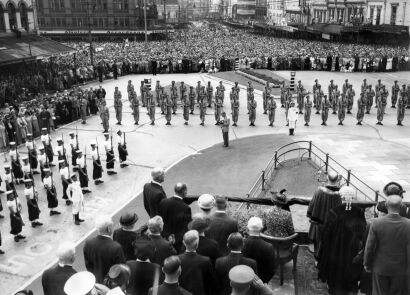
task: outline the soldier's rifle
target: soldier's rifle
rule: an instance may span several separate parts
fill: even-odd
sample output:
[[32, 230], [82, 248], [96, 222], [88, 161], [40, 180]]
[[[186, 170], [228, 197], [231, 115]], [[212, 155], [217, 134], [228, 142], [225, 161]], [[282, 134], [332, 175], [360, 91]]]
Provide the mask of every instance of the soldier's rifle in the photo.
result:
[[88, 176], [85, 172], [87, 168], [86, 155], [86, 147], [85, 145], [84, 160], [84, 171], [81, 173], [85, 174], [85, 175], [87, 178], [88, 181]]

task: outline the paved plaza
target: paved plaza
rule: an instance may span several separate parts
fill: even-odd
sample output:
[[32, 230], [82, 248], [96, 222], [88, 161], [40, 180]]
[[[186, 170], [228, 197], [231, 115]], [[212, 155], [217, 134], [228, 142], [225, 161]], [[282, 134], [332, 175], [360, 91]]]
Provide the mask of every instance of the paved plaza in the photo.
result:
[[[126, 132], [130, 163], [129, 167], [120, 169], [117, 161], [118, 175], [109, 177], [104, 175], [104, 184], [97, 187], [90, 183], [92, 193], [86, 196], [84, 217], [87, 221], [81, 226], [75, 226], [72, 221], [71, 208], [64, 205], [60, 199], [60, 210], [64, 213], [57, 217], [49, 217], [46, 209], [42, 212], [40, 218], [45, 226], [33, 229], [27, 224], [23, 230], [27, 240], [16, 244], [8, 233], [10, 228], [7, 208], [3, 212], [6, 217], [0, 221], [5, 255], [0, 256], [0, 294], [9, 294], [28, 283], [35, 289], [39, 288], [39, 277], [45, 267], [55, 262], [55, 249], [62, 240], [72, 240], [81, 244], [93, 231], [93, 218], [101, 214], [117, 215], [125, 208], [135, 210], [140, 217], [139, 224], [145, 223], [147, 217], [138, 198], [144, 183], [150, 180], [150, 170], [158, 165], [164, 167], [171, 173], [179, 166], [175, 165], [184, 159], [192, 160], [212, 146], [214, 151], [209, 153], [209, 162], [203, 160], [203, 166], [194, 166], [190, 172], [199, 177], [203, 171], [221, 171], [220, 161], [214, 160], [223, 153], [228, 159], [230, 149], [236, 149], [243, 139], [253, 136], [255, 141], [240, 150], [247, 156], [231, 159], [231, 173], [206, 173], [201, 189], [209, 188], [208, 192], [229, 192], [229, 187], [224, 186], [225, 178], [235, 178], [242, 185], [235, 187], [235, 193], [244, 196], [269, 158], [273, 155], [275, 148], [290, 141], [311, 140], [376, 190], [381, 190], [387, 181], [397, 181], [403, 185], [406, 191], [410, 191], [410, 112], [406, 113], [403, 127], [396, 126], [396, 110], [387, 108], [383, 126], [376, 125], [376, 110], [372, 108], [371, 115], [365, 115], [363, 126], [356, 126], [356, 101], [352, 115], [347, 115], [344, 126], [338, 126], [337, 115], [329, 115], [328, 126], [321, 126], [320, 116], [313, 114], [309, 128], [304, 126], [303, 117], [299, 118], [294, 138], [275, 141], [276, 135], [288, 135], [284, 110], [278, 107], [274, 127], [269, 127], [267, 115], [262, 115], [262, 91], [254, 90], [258, 106], [255, 127], [250, 127], [246, 109], [246, 85], [241, 85], [240, 100], [241, 105], [238, 126], [231, 129], [230, 138], [234, 141], [229, 149], [222, 149], [222, 134], [219, 126], [215, 126], [214, 111], [209, 108], [204, 127], [199, 125], [199, 109], [195, 108], [195, 115], [190, 116], [189, 126], [184, 126], [180, 107], [176, 116], [172, 116], [171, 126], [165, 126], [166, 121], [157, 107], [156, 126], [151, 126], [144, 108], [140, 108], [140, 126], [134, 126], [125, 88], [130, 79], [138, 89], [141, 79], [152, 78], [153, 87], [158, 79], [164, 87], [170, 85], [172, 80], [182, 81], [191, 86], [196, 86], [198, 80], [204, 85], [210, 80], [215, 89], [220, 79], [208, 74], [184, 74], [175, 75], [165, 74], [156, 76], [142, 75], [131, 75], [105, 81], [103, 85], [107, 92], [107, 104], [110, 108], [110, 123], [114, 133], [117, 128], [113, 106], [114, 87], [119, 86], [124, 101], [122, 130]], [[358, 98], [361, 83], [365, 77], [373, 86], [380, 78], [390, 92], [394, 80], [404, 83], [409, 83], [410, 72], [386, 73], [351, 73], [313, 72], [297, 72], [296, 81], [300, 79], [307, 89], [311, 91], [315, 77], [326, 91], [331, 78], [340, 87], [346, 78], [352, 84]], [[80, 148], [89, 150], [89, 144], [98, 140], [102, 152], [103, 137], [99, 116], [88, 118], [86, 125], [75, 123], [63, 127], [51, 135], [55, 142], [56, 137], [68, 138], [68, 132], [78, 128]], [[230, 115], [229, 93], [236, 74], [232, 73], [232, 79], [223, 81], [226, 89], [225, 100], [225, 111]], [[45, 191], [39, 186], [40, 180], [36, 178], [37, 188], [41, 194], [40, 207], [46, 208]], [[54, 167], [57, 192], [61, 192], [61, 185]], [[290, 72], [274, 72], [285, 79], [289, 79]], [[260, 135], [272, 135], [272, 141], [260, 140]], [[167, 195], [171, 195], [172, 183], [166, 183]], [[81, 260], [76, 262], [76, 269], [85, 268]], [[22, 186], [18, 186], [19, 197], [23, 199]], [[98, 83], [92, 83], [85, 87], [98, 87]], [[93, 163], [88, 159], [89, 172]], [[23, 219], [28, 210], [24, 206]], [[5, 202], [5, 196], [1, 195], [3, 206]], [[409, 194], [405, 200], [410, 201]], [[193, 189], [196, 194], [201, 192]]]

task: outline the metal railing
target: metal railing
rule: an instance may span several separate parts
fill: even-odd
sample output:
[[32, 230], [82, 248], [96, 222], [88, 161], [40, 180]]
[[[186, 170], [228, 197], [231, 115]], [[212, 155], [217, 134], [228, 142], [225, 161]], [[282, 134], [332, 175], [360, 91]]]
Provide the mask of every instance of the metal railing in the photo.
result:
[[325, 175], [332, 170], [339, 174], [340, 184], [352, 187], [356, 190], [356, 194], [359, 194], [367, 200], [367, 201], [378, 202], [380, 198], [386, 200], [385, 196], [381, 194], [378, 190], [375, 190], [353, 173], [351, 169], [346, 168], [327, 153], [318, 147], [310, 141], [296, 141], [283, 146], [276, 150], [273, 156], [268, 163], [266, 167], [258, 176], [255, 182], [246, 195], [249, 198], [257, 198], [264, 194], [266, 189], [266, 182], [270, 180], [275, 169], [276, 169], [283, 165], [282, 163], [291, 159], [301, 159], [305, 158], [311, 160], [319, 167], [318, 172], [318, 182], [321, 175]]

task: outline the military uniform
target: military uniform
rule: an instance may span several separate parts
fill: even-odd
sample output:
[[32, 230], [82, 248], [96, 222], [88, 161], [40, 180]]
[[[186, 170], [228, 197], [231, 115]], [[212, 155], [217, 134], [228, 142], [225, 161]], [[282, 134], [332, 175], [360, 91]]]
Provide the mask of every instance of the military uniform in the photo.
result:
[[270, 99], [268, 103], [268, 115], [270, 124], [268, 125], [272, 127], [275, 120], [275, 114], [277, 106], [275, 101], [273, 97], [270, 97]]
[[270, 101], [270, 89], [267, 89], [265, 86], [265, 90], [263, 92], [263, 107], [264, 113], [262, 114], [267, 114], [268, 104], [269, 99]]
[[195, 95], [193, 87], [192, 86], [190, 87], [189, 98], [190, 110], [190, 114], [194, 114], [195, 104]]
[[377, 100], [377, 108], [378, 106], [377, 114], [377, 118], [378, 122], [375, 124], [379, 125], [383, 125], [382, 121], [383, 121], [385, 110], [387, 104], [387, 100], [388, 92], [384, 90], [381, 88], [379, 92], [379, 96]]
[[202, 88], [201, 83], [199, 80], [197, 83], [196, 89], [195, 87], [196, 93], [196, 98], [198, 105], [201, 98], [201, 92]]
[[[178, 90], [176, 86], [174, 81], [172, 81], [173, 84], [171, 85], [170, 94], [171, 99], [173, 103], [173, 107], [175, 113], [176, 112], [178, 97]], [[164, 106], [163, 113], [165, 113], [165, 108], [166, 110], [165, 103], [167, 96], [165, 97], [163, 97]], [[182, 99], [183, 95], [182, 97], [181, 95], [181, 101]]]
[[396, 107], [396, 105], [399, 93], [400, 92], [400, 88], [398, 84], [396, 83], [399, 81], [394, 81], [394, 85], [392, 87], [391, 101], [392, 105], [391, 107], [394, 108]]
[[362, 122], [363, 121], [365, 112], [366, 104], [366, 97], [365, 93], [361, 93], [360, 97], [357, 102], [357, 108], [358, 106], [357, 115], [357, 125], [362, 125], [361, 121]]
[[134, 118], [134, 124], [137, 125], [139, 124], [139, 120], [140, 112], [139, 107], [140, 103], [137, 96], [136, 92], [133, 89], [130, 94], [131, 102], [132, 113]]
[[189, 117], [190, 108], [190, 104], [188, 100], [185, 98], [183, 98], [182, 101], [183, 113], [183, 117], [185, 121], [184, 125], [188, 125]]
[[147, 103], [147, 96], [148, 88], [144, 85], [144, 81], [141, 81], [140, 91], [142, 103], [143, 103], [143, 107], [146, 107]]
[[315, 104], [316, 110], [316, 114], [320, 114], [322, 99], [324, 95], [323, 91], [321, 89], [321, 85], [319, 85], [318, 84], [317, 89], [314, 95], [315, 95], [315, 100], [316, 100]]
[[180, 87], [180, 96], [181, 98], [185, 96], [184, 95], [188, 94], [187, 93], [187, 88], [185, 84], [183, 83], [185, 82], [181, 82]]
[[206, 89], [207, 97], [207, 99], [208, 107], [212, 107], [213, 93], [213, 88], [209, 81]]
[[171, 120], [173, 107], [173, 103], [171, 99], [167, 98], [167, 100], [165, 102], [165, 117], [167, 122], [166, 125], [171, 125]]
[[132, 95], [131, 92], [134, 91], [134, 87], [131, 80], [128, 81], [127, 89], [128, 99], [131, 103], [132, 99]]
[[100, 117], [102, 121], [103, 125], [104, 132], [108, 132], [109, 128], [109, 120], [110, 114], [109, 116], [109, 111], [108, 107], [107, 107], [105, 102], [103, 102], [102, 106], [100, 108]]
[[371, 85], [369, 85], [367, 90], [366, 93], [367, 98], [366, 101], [367, 105], [366, 106], [366, 114], [370, 114], [370, 111], [373, 105], [373, 101], [375, 96], [375, 94], [374, 90], [373, 90]]
[[338, 114], [339, 124], [337, 125], [343, 125], [343, 122], [345, 118], [347, 106], [348, 104], [346, 96], [347, 96], [347, 92], [350, 90], [347, 90], [346, 94], [342, 94], [341, 98], [339, 99], [338, 106]]
[[22, 166], [20, 162], [20, 157], [19, 153], [15, 148], [15, 144], [14, 142], [10, 142], [10, 149], [9, 154], [11, 162], [11, 166], [12, 170], [16, 183], [23, 183], [24, 175], [22, 170]]
[[320, 84], [319, 84], [317, 79], [316, 78], [315, 83], [312, 88], [313, 100], [313, 107], [316, 108], [318, 102], [317, 100], [317, 96], [316, 94], [317, 92], [320, 88]]
[[297, 99], [298, 109], [300, 114], [303, 114], [304, 102], [304, 88], [300, 81], [298, 81], [298, 84], [296, 88], [297, 95]]
[[229, 145], [229, 133], [230, 119], [226, 117], [226, 114], [224, 114], [224, 118], [221, 123], [221, 128], [223, 136], [224, 146], [224, 147], [228, 147]]
[[110, 140], [109, 133], [104, 133], [105, 139], [104, 143], [104, 147], [106, 154], [106, 164], [107, 174], [109, 175], [116, 174], [115, 170], [114, 172], [115, 157], [113, 147], [112, 138], [112, 136]]
[[48, 161], [50, 166], [54, 166], [53, 162], [54, 154], [51, 142], [52, 141], [49, 135], [48, 133], [47, 135], [47, 130], [48, 129], [44, 128], [42, 129], [43, 133], [41, 136], [41, 140], [43, 143], [46, 155], [47, 155]]
[[54, 185], [53, 176], [49, 168], [45, 168], [46, 175], [43, 180], [44, 187], [46, 188], [47, 192], [47, 197], [48, 207], [50, 210], [50, 215], [60, 214], [59, 212], [54, 209], [58, 207], [58, 201], [56, 189]]
[[95, 148], [96, 144], [91, 144], [91, 149], [90, 154], [93, 161], [93, 178], [95, 185], [98, 185], [104, 182], [101, 180], [103, 171], [102, 167], [98, 150]]
[[330, 103], [327, 97], [328, 96], [324, 96], [322, 100], [321, 107], [321, 115], [322, 123], [321, 125], [325, 126], [327, 125], [326, 122], [328, 118], [329, 111], [330, 105]]
[[69, 168], [66, 166], [59, 168], [59, 171], [62, 183], [63, 191], [63, 196], [62, 198], [66, 200], [66, 204], [69, 205], [70, 203], [69, 198], [67, 194], [67, 189], [70, 182], [70, 175]]
[[223, 110], [223, 101], [221, 96], [220, 95], [216, 95], [215, 100], [215, 117], [216, 125], [220, 124], [221, 117]]
[[338, 101], [340, 96], [340, 90], [339, 92], [338, 88], [336, 84], [332, 93], [331, 100], [332, 111], [333, 110], [332, 114], [337, 114]]
[[81, 186], [81, 184], [75, 179], [74, 178], [75, 175], [72, 176], [72, 181], [69, 185], [67, 189], [67, 193], [70, 198], [70, 200], [72, 203], [72, 211], [74, 222], [76, 225], [80, 225], [81, 220], [79, 216], [80, 211], [83, 206], [84, 199], [83, 192]]
[[204, 100], [202, 100], [199, 107], [200, 107], [200, 118], [201, 122], [200, 125], [204, 126], [204, 123], [206, 114], [207, 106], [207, 102]]
[[235, 97], [232, 104], [232, 116], [233, 126], [237, 126], [238, 119], [239, 115], [239, 109], [240, 105], [239, 98], [235, 96]]
[[27, 148], [28, 152], [29, 161], [31, 169], [33, 170], [34, 174], [38, 174], [38, 172], [36, 170], [38, 167], [37, 153], [35, 144], [33, 140], [32, 139], [30, 134], [28, 134], [29, 138], [27, 142], [25, 144]]
[[283, 83], [280, 90], [281, 91], [280, 98], [281, 103], [281, 107], [284, 108], [285, 104], [287, 97], [286, 99], [287, 93], [287, 88], [285, 88], [285, 84]]
[[155, 100], [156, 98], [157, 106], [160, 107], [161, 105], [161, 96], [162, 86], [160, 85], [160, 81], [156, 81], [155, 93], [156, 95]]
[[221, 84], [217, 86], [217, 92], [220, 96], [222, 100], [222, 102], [224, 102], [224, 98], [225, 98], [224, 94], [225, 92], [225, 88], [222, 83], [222, 82], [219, 83]]
[[255, 123], [256, 117], [256, 113], [257, 103], [252, 97], [250, 101], [249, 102], [249, 114], [250, 126], [255, 126], [254, 121]]
[[[128, 166], [128, 164], [126, 164], [128, 154], [127, 147], [125, 141], [125, 134], [119, 130], [117, 132], [117, 137], [118, 151], [120, 163], [120, 167], [123, 168]], [[155, 102], [153, 102], [154, 104], [155, 106]]]
[[118, 87], [116, 87], [114, 94], [114, 105], [116, 116], [117, 121], [117, 125], [121, 125], [122, 117], [122, 97], [121, 93], [118, 89]]
[[155, 102], [152, 97], [152, 94], [150, 93], [148, 93], [147, 98], [148, 107], [150, 120], [151, 120], [151, 124], [149, 125], [155, 125]]
[[84, 156], [83, 158], [81, 151], [78, 151], [77, 155], [78, 155], [77, 159], [78, 169], [79, 178], [81, 187], [84, 193], [88, 193], [91, 192], [88, 188], [88, 181], [89, 181], [86, 164], [86, 160]]
[[311, 114], [311, 109], [312, 111], [313, 104], [311, 100], [309, 95], [308, 95], [304, 104], [305, 112], [304, 111], [304, 116], [305, 126], [309, 126]]
[[397, 115], [397, 125], [402, 126], [403, 126], [402, 123], [403, 120], [405, 115], [406, 104], [405, 99], [403, 96], [400, 96], [398, 100]]

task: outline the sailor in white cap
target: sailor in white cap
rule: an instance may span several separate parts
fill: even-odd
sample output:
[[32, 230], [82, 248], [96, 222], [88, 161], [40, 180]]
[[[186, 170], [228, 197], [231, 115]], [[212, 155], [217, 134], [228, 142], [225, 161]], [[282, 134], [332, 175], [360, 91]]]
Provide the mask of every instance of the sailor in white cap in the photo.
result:
[[81, 271], [83, 272], [78, 272], [71, 276], [66, 282], [64, 287], [64, 291], [66, 295], [90, 295], [97, 294], [95, 287], [96, 280], [94, 275], [90, 272], [86, 271]]
[[95, 147], [98, 145], [95, 143], [91, 143], [91, 149], [90, 154], [93, 161], [93, 178], [95, 185], [98, 185], [104, 182], [104, 181], [101, 180], [102, 176], [103, 169], [101, 163], [99, 154], [99, 150]]
[[81, 222], [85, 220], [80, 219], [79, 215], [80, 211], [83, 206], [83, 203], [84, 199], [82, 190], [80, 184], [77, 179], [77, 175], [73, 174], [72, 176], [71, 174], [71, 182], [68, 186], [67, 191], [67, 195], [70, 199], [73, 205], [72, 206], [72, 211], [74, 222], [76, 225], [80, 225], [80, 221]]
[[35, 142], [33, 141], [33, 137], [31, 133], [28, 133], [27, 136], [27, 141], [25, 144], [27, 148], [28, 152], [29, 161], [31, 168], [32, 173], [35, 174], [39, 174], [38, 170], [37, 172], [38, 165], [37, 154]]
[[21, 215], [22, 206], [14, 190], [9, 190], [6, 192], [7, 198], [7, 206], [10, 212], [10, 222], [11, 228], [10, 233], [15, 236], [14, 237], [14, 241], [18, 243], [20, 239], [25, 239], [25, 236], [21, 235], [22, 228], [24, 224]]
[[51, 142], [52, 140], [50, 136], [47, 131], [47, 128], [42, 128], [42, 131], [41, 140], [45, 149], [45, 152], [48, 159], [49, 165], [51, 167], [56, 166], [53, 164], [53, 160], [54, 154]]
[[63, 196], [62, 198], [66, 201], [66, 205], [70, 205], [72, 203], [67, 195], [67, 190], [68, 186], [71, 182], [69, 169], [64, 160], [59, 160], [60, 169], [59, 171], [62, 183], [63, 191]]
[[128, 166], [129, 165], [124, 162], [126, 162], [128, 153], [125, 141], [125, 133], [118, 129], [117, 132], [117, 136], [118, 150], [120, 162], [120, 167], [123, 168]]
[[69, 132], [69, 136], [70, 136], [69, 142], [71, 149], [71, 161], [74, 173], [75, 172], [77, 171], [77, 156], [76, 151], [79, 147], [78, 139], [78, 135], [77, 135], [73, 132]]
[[112, 140], [112, 135], [110, 139], [110, 135], [108, 132], [104, 132], [105, 139], [104, 142], [104, 146], [106, 153], [106, 164], [107, 174], [110, 175], [117, 174], [117, 173], [114, 169], [115, 157]]
[[19, 161], [20, 156], [15, 142], [10, 142], [9, 145], [10, 145], [10, 149], [9, 153], [11, 162], [11, 166], [15, 180], [16, 184], [22, 184], [23, 182], [24, 175], [21, 166], [20, 159]]
[[13, 182], [13, 177], [10, 166], [9, 164], [4, 164], [4, 167], [5, 173], [3, 177], [3, 181], [5, 182], [6, 186], [6, 191], [10, 190], [14, 190], [15, 189], [15, 185]]
[[89, 193], [92, 191], [88, 189], [88, 182], [89, 180], [87, 170], [87, 166], [85, 154], [83, 157], [82, 151], [78, 150], [77, 151], [77, 163], [79, 178], [80, 184], [83, 191], [83, 193]]
[[29, 221], [30, 221], [33, 228], [37, 226], [39, 226], [44, 225], [37, 219], [39, 219], [40, 211], [38, 204], [38, 192], [37, 192], [31, 179], [25, 179], [24, 181], [25, 185], [24, 194], [26, 198], [27, 202], [28, 213]]
[[62, 138], [58, 138], [56, 139], [57, 143], [56, 152], [58, 156], [58, 160], [63, 160], [67, 161], [66, 156], [66, 151], [64, 146], [64, 142]]
[[201, 214], [200, 215], [204, 217], [210, 216], [212, 208], [215, 206], [215, 198], [210, 194], [202, 194], [198, 199], [198, 205], [201, 210]]
[[22, 170], [24, 177], [23, 175], [24, 180], [27, 179], [33, 179], [33, 175], [32, 175], [30, 166], [29, 162], [29, 158], [27, 156], [23, 156], [22, 159], [23, 161], [22, 166]]
[[40, 167], [41, 178], [43, 182], [44, 176], [44, 169], [47, 168], [48, 168], [47, 163], [47, 157], [45, 153], [45, 148], [42, 146], [41, 146], [38, 148], [40, 153], [39, 154], [37, 157]]
[[47, 197], [48, 207], [50, 210], [50, 216], [62, 214], [54, 209], [58, 207], [58, 201], [56, 189], [54, 183], [53, 176], [51, 171], [49, 167], [44, 169], [45, 176], [43, 180], [43, 182], [44, 186], [47, 191]]

